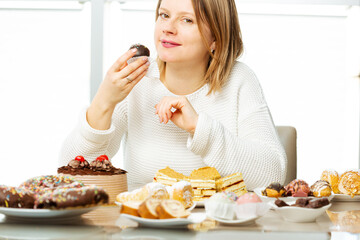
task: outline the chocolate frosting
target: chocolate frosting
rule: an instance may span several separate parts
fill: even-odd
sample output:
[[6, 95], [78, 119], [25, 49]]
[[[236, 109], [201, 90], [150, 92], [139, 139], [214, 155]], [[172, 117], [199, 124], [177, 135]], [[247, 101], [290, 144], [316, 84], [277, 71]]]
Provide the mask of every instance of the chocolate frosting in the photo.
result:
[[24, 189], [19, 188], [0, 185], [0, 205], [1, 207], [20, 208], [33, 208], [35, 199], [33, 194], [30, 192]]
[[60, 209], [69, 207], [88, 206], [94, 205], [102, 203], [109, 203], [109, 196], [104, 189], [101, 188], [94, 185], [87, 186], [80, 188], [59, 188], [52, 192], [47, 193], [42, 195], [36, 200], [35, 204], [35, 208], [45, 208], [50, 209], [48, 208]]
[[69, 166], [73, 168], [84, 168], [89, 167], [89, 163], [85, 160], [83, 161], [79, 161], [74, 159], [70, 161], [68, 165]]
[[103, 161], [95, 160], [94, 160], [89, 164], [86, 160], [82, 162], [74, 159], [72, 160], [71, 160], [67, 166], [63, 166], [58, 168], [57, 172], [60, 174], [79, 175], [115, 175], [124, 174], [128, 173], [124, 170], [117, 168], [114, 167], [109, 160], [104, 159]]

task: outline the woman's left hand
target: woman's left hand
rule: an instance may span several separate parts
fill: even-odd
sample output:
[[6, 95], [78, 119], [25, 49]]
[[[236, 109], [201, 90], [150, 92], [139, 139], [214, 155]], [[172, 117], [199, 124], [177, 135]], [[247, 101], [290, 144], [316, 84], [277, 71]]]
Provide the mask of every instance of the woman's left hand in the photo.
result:
[[198, 115], [197, 113], [186, 97], [172, 97], [168, 96], [162, 98], [160, 102], [155, 106], [156, 109], [156, 113], [159, 117], [160, 123], [162, 122], [166, 124], [170, 120], [177, 126], [182, 129], [190, 133], [190, 134], [194, 134], [196, 127], [198, 119]]

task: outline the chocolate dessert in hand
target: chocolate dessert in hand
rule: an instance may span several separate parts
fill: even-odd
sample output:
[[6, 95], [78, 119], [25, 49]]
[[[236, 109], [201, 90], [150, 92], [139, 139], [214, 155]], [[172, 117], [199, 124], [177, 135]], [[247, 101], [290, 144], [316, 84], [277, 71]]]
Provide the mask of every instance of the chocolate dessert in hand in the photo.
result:
[[137, 48], [137, 52], [136, 53], [133, 57], [148, 56], [148, 57], [150, 56], [150, 52], [148, 48], [147, 47], [143, 45], [138, 43], [139, 44], [135, 44], [130, 47], [129, 50], [135, 48]]
[[135, 48], [137, 49], [137, 51], [135, 55], [126, 62], [129, 64], [133, 62], [140, 57], [145, 56], [149, 57], [150, 55], [150, 51], [147, 47], [143, 45], [138, 43], [139, 44], [135, 44], [130, 47], [129, 50]]

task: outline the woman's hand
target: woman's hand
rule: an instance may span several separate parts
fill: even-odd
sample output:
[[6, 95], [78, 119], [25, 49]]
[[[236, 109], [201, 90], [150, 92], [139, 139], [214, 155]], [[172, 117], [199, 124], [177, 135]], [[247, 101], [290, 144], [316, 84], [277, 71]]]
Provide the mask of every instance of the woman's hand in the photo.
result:
[[166, 124], [170, 120], [177, 126], [193, 135], [195, 131], [198, 119], [198, 114], [192, 106], [186, 97], [163, 97], [159, 103], [155, 106], [156, 110], [156, 113], [159, 117], [160, 123], [162, 122]]
[[137, 49], [133, 48], [128, 51], [117, 60], [110, 68], [107, 73], [103, 82], [102, 82], [96, 95], [101, 97], [102, 101], [109, 105], [113, 107], [127, 97], [130, 92], [137, 83], [144, 77], [149, 66], [148, 58], [144, 56], [138, 59], [134, 62], [128, 65], [127, 62], [131, 57], [135, 55]]
[[106, 75], [104, 80], [101, 84], [87, 112], [87, 120], [91, 127], [101, 130], [105, 130], [110, 127], [112, 114], [116, 105], [117, 104], [126, 98], [136, 84], [145, 76], [149, 66], [148, 57], [142, 57], [127, 65], [128, 60], [136, 54], [137, 48], [132, 48], [123, 55], [111, 66]]

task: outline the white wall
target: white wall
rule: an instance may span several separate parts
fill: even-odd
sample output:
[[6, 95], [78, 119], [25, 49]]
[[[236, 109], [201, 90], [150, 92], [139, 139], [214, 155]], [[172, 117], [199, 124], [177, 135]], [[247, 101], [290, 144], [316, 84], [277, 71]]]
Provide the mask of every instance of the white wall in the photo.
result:
[[[349, 10], [341, 6], [315, 6], [248, 4], [238, 3], [238, 7], [245, 46], [245, 54], [240, 60], [246, 63], [255, 71], [262, 85], [276, 125], [292, 125], [298, 129], [298, 176], [310, 182], [315, 181], [324, 168], [335, 168], [341, 172], [348, 168], [359, 168], [359, 80], [352, 77], [359, 73], [359, 25], [358, 19], [360, 15], [358, 7]], [[82, 11], [44, 11], [0, 10], [0, 107], [1, 111], [0, 124], [1, 131], [0, 146], [0, 184], [17, 184], [29, 177], [42, 174], [52, 174], [56, 172], [59, 149], [63, 140], [76, 123], [80, 109], [88, 104], [90, 93], [90, 3], [84, 3]], [[107, 3], [105, 12], [104, 63], [104, 72], [133, 43], [141, 42], [150, 48], [152, 57], [156, 57], [153, 41], [154, 13], [156, 1], [137, 1], [133, 4]], [[113, 160], [116, 166], [122, 167], [122, 156], [119, 152]]]

